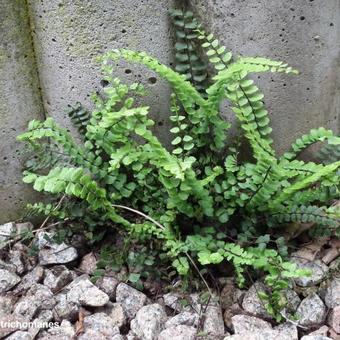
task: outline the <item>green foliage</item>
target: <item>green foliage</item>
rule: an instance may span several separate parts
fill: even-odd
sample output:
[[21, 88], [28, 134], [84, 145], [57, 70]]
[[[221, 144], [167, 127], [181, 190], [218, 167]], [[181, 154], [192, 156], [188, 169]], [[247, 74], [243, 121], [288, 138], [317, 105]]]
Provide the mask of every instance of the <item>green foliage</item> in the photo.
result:
[[[266, 273], [265, 280], [272, 292], [268, 306], [273, 306], [271, 312], [277, 317], [283, 290], [291, 278], [306, 274], [285, 260], [287, 249], [282, 238], [275, 237], [275, 232], [288, 222], [309, 222], [327, 229], [338, 230], [339, 224], [338, 208], [327, 208], [339, 195], [338, 160], [326, 165], [301, 161], [295, 158], [302, 149], [317, 141], [337, 142], [331, 131], [320, 128], [296, 141], [289, 152], [278, 159], [272, 146], [268, 113], [264, 107], [263, 95], [248, 75], [265, 72], [298, 73], [285, 63], [262, 58], [233, 57], [212, 35], [208, 35], [197, 25], [185, 24], [195, 22], [190, 13], [176, 11], [173, 15], [179, 39], [188, 39], [187, 46], [177, 45], [181, 55], [191, 53], [196, 39], [202, 42], [208, 57], [217, 70], [204, 94], [201, 82], [194, 78], [203, 68], [180, 74], [145, 53], [121, 49], [108, 52], [101, 58], [103, 75], [108, 84], [101, 97], [94, 97], [96, 108], [82, 126], [84, 132], [82, 144], [76, 143], [68, 132], [60, 127], [50, 118], [43, 122], [34, 120], [18, 139], [38, 147], [50, 138], [66, 159], [60, 163], [57, 158], [47, 173], [33, 170], [24, 172], [24, 182], [32, 184], [35, 190], [75, 199], [86, 213], [81, 215], [92, 221], [108, 222], [126, 233], [128, 238], [145, 245], [153, 244], [154, 249], [170, 262], [180, 275], [188, 276], [195, 261], [204, 267], [229, 261], [233, 264], [240, 284], [245, 284], [245, 274], [248, 267]], [[153, 133], [154, 122], [148, 115], [149, 107], [135, 105], [134, 97], [145, 94], [141, 84], [124, 85], [113, 76], [114, 66], [120, 59], [144, 65], [166, 80], [172, 88], [171, 117], [172, 148], [167, 149]], [[220, 103], [228, 100], [252, 149], [253, 159], [240, 162], [238, 147], [231, 147], [226, 134], [230, 126], [220, 115]], [[37, 204], [34, 208], [57, 217], [77, 218], [76, 213]], [[132, 270], [129, 280], [139, 282], [139, 273]], [[181, 66], [193, 60], [180, 56]], [[89, 230], [92, 237], [99, 231], [93, 228]], [[134, 261], [145, 262], [145, 257], [141, 260], [134, 257]], [[269, 245], [277, 244], [278, 252]]]
[[321, 148], [317, 154], [317, 157], [322, 163], [327, 164], [332, 163], [340, 159], [340, 144], [326, 144]]
[[70, 109], [67, 113], [71, 120], [73, 124], [78, 130], [81, 135], [84, 135], [86, 132], [86, 127], [91, 117], [90, 113], [83, 107], [81, 103], [77, 102], [75, 106], [70, 108]]
[[208, 73], [207, 70], [207, 65], [198, 52], [199, 51], [199, 47], [197, 43], [198, 39], [198, 34], [196, 30], [199, 26], [196, 19], [191, 11], [187, 10], [176, 9], [169, 12], [170, 13], [175, 31], [175, 40], [176, 38], [175, 49], [176, 53], [175, 55], [176, 63], [175, 70], [179, 73], [185, 75], [186, 79], [192, 83], [198, 91], [205, 95], [205, 90], [207, 86]]

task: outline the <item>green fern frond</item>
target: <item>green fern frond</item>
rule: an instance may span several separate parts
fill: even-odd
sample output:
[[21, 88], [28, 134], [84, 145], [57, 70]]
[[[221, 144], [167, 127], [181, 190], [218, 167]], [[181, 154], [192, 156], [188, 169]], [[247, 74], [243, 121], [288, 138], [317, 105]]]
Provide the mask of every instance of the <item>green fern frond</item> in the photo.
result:
[[142, 64], [159, 74], [163, 78], [167, 80], [173, 88], [184, 107], [189, 109], [196, 105], [200, 106], [204, 105], [205, 101], [199, 93], [190, 82], [187, 81], [185, 76], [181, 75], [170, 68], [162, 64], [156, 59], [143, 52], [137, 52], [125, 49], [121, 49], [117, 50], [114, 50], [107, 53], [102, 58], [104, 66], [103, 71], [111, 74], [113, 70], [108, 64], [110, 60], [126, 59], [125, 60]]
[[320, 141], [324, 141], [332, 137], [333, 137], [333, 132], [322, 127], [321, 127], [317, 129], [312, 129], [309, 133], [304, 135], [300, 138], [299, 138], [292, 144], [291, 149], [291, 150], [285, 153], [282, 157], [283, 158], [290, 160], [296, 158], [299, 153], [306, 148], [311, 145], [315, 143]]
[[196, 31], [198, 35], [198, 39], [203, 40], [202, 46], [205, 50], [208, 58], [210, 62], [218, 72], [222, 70], [226, 69], [232, 60], [232, 54], [230, 51], [226, 51], [226, 46], [220, 45], [218, 39], [215, 38], [213, 34], [208, 34], [203, 30], [201, 26], [199, 26]]
[[78, 130], [81, 135], [85, 135], [86, 131], [86, 127], [90, 120], [91, 116], [89, 112], [85, 109], [81, 103], [77, 102], [75, 106], [73, 108], [71, 105], [71, 108], [67, 113], [71, 120], [73, 124]]
[[334, 174], [340, 166], [340, 161], [327, 165], [325, 165], [320, 171], [312, 174], [299, 181], [295, 182], [295, 183], [288, 187], [283, 189], [281, 194], [279, 194], [277, 198], [273, 201], [269, 203], [269, 207], [273, 209], [283, 202], [289, 200], [293, 194], [299, 191], [304, 189], [330, 175]]
[[314, 206], [313, 205], [305, 206], [294, 206], [286, 208], [283, 206], [280, 212], [274, 213], [268, 216], [268, 221], [270, 225], [275, 226], [275, 224], [279, 224], [295, 222], [306, 223], [315, 223], [323, 226], [327, 226], [334, 229], [338, 228], [340, 224], [340, 219], [330, 215], [324, 207]]
[[198, 52], [197, 44], [198, 34], [196, 31], [198, 24], [191, 11], [187, 10], [171, 10], [170, 14], [174, 25], [176, 41], [175, 46], [176, 53], [175, 55], [176, 63], [175, 70], [179, 73], [185, 75], [186, 79], [192, 83], [198, 91], [205, 93], [207, 78], [208, 76], [206, 63], [201, 58]]
[[340, 160], [340, 145], [338, 144], [327, 144], [323, 146], [316, 155], [317, 158], [324, 164], [329, 164], [334, 162]]

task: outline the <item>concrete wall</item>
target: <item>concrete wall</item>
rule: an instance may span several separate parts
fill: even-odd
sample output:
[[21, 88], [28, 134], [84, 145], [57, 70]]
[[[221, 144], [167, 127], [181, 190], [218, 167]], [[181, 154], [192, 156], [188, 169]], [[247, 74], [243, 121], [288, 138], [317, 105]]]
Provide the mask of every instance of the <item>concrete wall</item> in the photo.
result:
[[257, 81], [265, 95], [265, 102], [272, 122], [273, 136], [276, 148], [281, 153], [287, 149], [296, 138], [307, 132], [312, 128], [322, 126], [330, 128], [339, 134], [340, 126], [340, 0], [289, 0], [283, 1], [209, 0], [191, 0], [194, 9], [207, 29], [213, 32], [235, 55], [254, 56], [263, 56], [287, 62], [300, 71], [300, 75], [296, 76], [279, 74], [270, 74], [260, 75]]
[[22, 207], [26, 205], [27, 201], [33, 201], [33, 192], [30, 187], [22, 184], [21, 164], [24, 154], [23, 145], [16, 142], [16, 136], [27, 127], [27, 123], [32, 119], [42, 117], [42, 108], [38, 81], [33, 50], [26, 4], [24, 0], [0, 0], [0, 7], [0, 223], [17, 218]]
[[[157, 57], [165, 64], [171, 65], [173, 57], [171, 36], [172, 32], [167, 13], [175, 1], [163, 0], [26, 0], [0, 0], [0, 23], [1, 27], [0, 42], [0, 132], [1, 136], [0, 191], [0, 223], [17, 217], [18, 202], [31, 198], [27, 187], [20, 184], [20, 150], [15, 141], [15, 136], [24, 129], [28, 120], [41, 115], [43, 109], [64, 126], [71, 127], [65, 112], [68, 106], [78, 101], [91, 108], [90, 94], [101, 88], [99, 68], [93, 60], [96, 56], [112, 48], [123, 47], [146, 51]], [[300, 76], [272, 75], [261, 75], [258, 81], [266, 96], [266, 103], [271, 116], [275, 143], [280, 151], [285, 150], [294, 139], [314, 127], [322, 125], [339, 132], [340, 89], [340, 0], [287, 0], [283, 2], [278, 0], [267, 1], [223, 0], [191, 0], [191, 5], [208, 30], [213, 32], [222, 42], [236, 54], [265, 56], [285, 60], [301, 71]], [[129, 81], [140, 80], [145, 83], [150, 93], [144, 102], [151, 106], [152, 115], [157, 121], [156, 131], [167, 141], [169, 87], [144, 68], [120, 63], [117, 75]], [[232, 120], [232, 116], [226, 112], [228, 119]], [[31, 41], [33, 36], [34, 54]]]
[[[172, 56], [171, 30], [167, 11], [173, 6], [173, 1], [147, 0], [143, 1], [127, 0], [91, 0], [87, 1], [79, 0], [42, 1], [28, 0], [33, 30], [34, 43], [38, 64], [44, 103], [49, 115], [53, 116], [61, 124], [69, 126], [69, 121], [66, 116], [65, 111], [68, 105], [79, 101], [86, 106], [91, 107], [90, 95], [101, 87], [99, 66], [94, 59], [106, 51], [116, 48], [126, 48], [148, 51], [158, 58], [164, 63], [170, 65]], [[116, 72], [118, 76], [131, 82], [140, 81], [147, 85], [150, 94], [143, 102], [151, 106], [153, 116], [159, 124], [157, 128], [163, 136], [168, 130], [166, 126], [169, 104], [169, 89], [166, 83], [157, 80], [152, 73], [145, 68], [127, 64], [120, 62]]]

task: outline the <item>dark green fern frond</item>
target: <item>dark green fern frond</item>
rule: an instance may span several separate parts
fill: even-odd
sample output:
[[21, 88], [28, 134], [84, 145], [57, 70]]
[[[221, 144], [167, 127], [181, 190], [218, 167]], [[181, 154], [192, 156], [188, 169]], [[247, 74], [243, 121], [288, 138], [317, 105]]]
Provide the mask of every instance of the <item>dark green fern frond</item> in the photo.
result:
[[25, 170], [33, 171], [34, 172], [42, 170], [49, 169], [57, 165], [63, 165], [70, 164], [70, 158], [65, 154], [60, 149], [56, 144], [51, 141], [45, 144], [32, 143], [28, 143], [28, 147], [30, 152], [33, 156], [26, 161], [24, 165]]
[[71, 108], [67, 113], [71, 120], [73, 124], [77, 129], [81, 135], [85, 135], [86, 131], [86, 127], [91, 117], [90, 113], [86, 110], [80, 102], [77, 102], [75, 106], [73, 108], [71, 105]]
[[340, 145], [332, 144], [327, 144], [323, 146], [316, 155], [317, 159], [324, 164], [329, 164], [340, 160]]
[[335, 229], [339, 227], [340, 220], [337, 218], [329, 214], [327, 214], [327, 210], [323, 207], [310, 205], [308, 206], [295, 206], [288, 208], [283, 208], [281, 212], [275, 213], [268, 216], [268, 223], [273, 226], [275, 226], [275, 224], [279, 224], [295, 222], [306, 223], [315, 223], [322, 226], [326, 226], [330, 228]]
[[197, 43], [198, 33], [196, 30], [198, 28], [198, 24], [192, 12], [188, 10], [180, 10], [171, 10], [170, 13], [175, 30], [175, 36], [176, 40], [175, 47], [176, 52], [175, 56], [176, 62], [175, 70], [179, 73], [185, 75], [186, 79], [190, 81], [195, 87], [199, 91], [204, 93], [207, 86], [207, 80], [208, 76], [206, 63], [202, 59], [199, 54], [199, 48]]
[[[310, 145], [320, 141], [324, 141], [332, 137], [333, 137], [333, 132], [322, 127], [321, 127], [317, 129], [312, 129], [309, 133], [304, 135], [300, 138], [299, 138], [292, 144], [291, 149], [291, 150], [285, 153], [282, 157], [283, 158], [291, 160], [296, 158], [299, 153]], [[339, 160], [340, 158], [340, 146], [339, 148]]]

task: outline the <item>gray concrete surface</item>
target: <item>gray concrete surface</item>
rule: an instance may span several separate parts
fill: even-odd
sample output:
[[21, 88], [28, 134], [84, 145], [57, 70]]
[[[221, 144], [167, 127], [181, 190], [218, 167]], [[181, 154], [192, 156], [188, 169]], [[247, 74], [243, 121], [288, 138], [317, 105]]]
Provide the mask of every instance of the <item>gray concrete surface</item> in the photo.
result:
[[262, 56], [287, 62], [300, 71], [298, 76], [278, 74], [267, 74], [254, 78], [264, 92], [266, 106], [270, 114], [273, 137], [276, 149], [281, 153], [286, 150], [295, 139], [313, 128], [321, 126], [331, 128], [334, 132], [339, 133], [340, 125], [340, 0], [323, 1], [319, 0], [256, 1], [234, 0], [191, 0], [194, 9], [206, 28], [215, 34], [223, 44], [236, 55], [253, 56]]
[[[103, 86], [95, 57], [112, 48], [123, 47], [145, 51], [159, 58], [161, 62], [171, 66], [173, 60], [172, 31], [167, 14], [168, 9], [173, 5], [174, 0], [88, 0], [0, 0], [0, 47], [0, 134], [1, 138], [0, 189], [0, 223], [18, 217], [18, 206], [31, 197], [28, 188], [21, 184], [20, 168], [21, 148], [15, 141], [15, 136], [23, 130], [29, 120], [40, 115], [44, 107], [48, 115], [55, 117], [57, 121], [67, 127], [71, 127], [66, 113], [67, 107], [79, 101], [91, 109], [90, 94]], [[339, 134], [340, 85], [340, 0], [288, 0], [284, 1], [206, 0], [191, 0], [192, 7], [208, 29], [236, 54], [255, 56], [259, 55], [286, 61], [302, 72], [299, 76], [275, 75], [262, 75], [257, 79], [266, 96], [265, 101], [271, 117], [275, 143], [280, 152], [286, 149], [294, 139], [314, 127], [322, 126], [329, 127]], [[140, 79], [151, 93], [142, 101], [150, 106], [152, 114], [157, 122], [156, 130], [163, 140], [168, 140], [169, 87], [144, 68], [120, 62], [116, 74], [129, 82]], [[233, 120], [231, 113], [226, 112], [228, 119]], [[31, 34], [33, 38], [34, 54], [31, 42]]]
[[0, 7], [0, 223], [18, 218], [23, 212], [22, 208], [28, 201], [33, 201], [36, 196], [30, 186], [22, 184], [21, 162], [24, 152], [22, 143], [16, 143], [16, 136], [26, 128], [27, 124], [31, 119], [40, 117], [43, 111], [41, 105], [38, 80], [36, 71], [26, 5], [25, 0], [0, 0]]
[[[65, 113], [67, 106], [79, 101], [87, 107], [91, 107], [90, 95], [101, 87], [99, 66], [94, 59], [106, 51], [116, 48], [127, 48], [146, 51], [158, 58], [167, 65], [171, 64], [172, 54], [171, 29], [168, 14], [168, 10], [172, 7], [173, 1], [145, 0], [146, 1], [124, 0], [109, 1], [105, 0], [94, 0], [86, 1], [80, 0], [44, 1], [28, 0], [31, 18], [34, 28], [33, 33], [35, 49], [39, 67], [39, 71], [44, 103], [48, 113], [63, 125], [70, 126], [68, 117]], [[169, 111], [169, 89], [166, 83], [156, 78], [154, 73], [150, 72], [146, 68], [120, 62], [116, 74], [129, 82], [141, 81], [146, 85], [150, 95], [142, 101], [150, 106], [152, 114], [158, 123], [157, 130], [164, 137], [168, 131], [166, 118]]]

